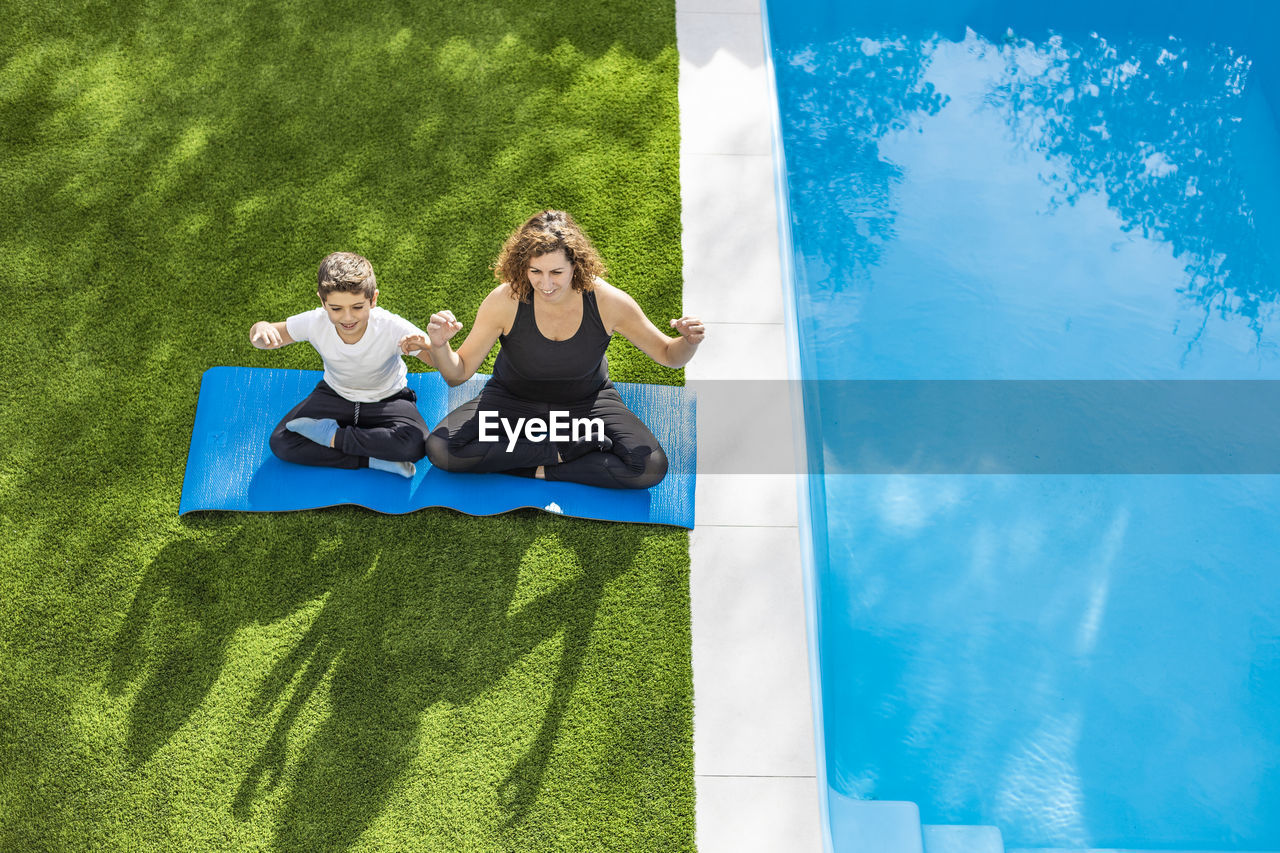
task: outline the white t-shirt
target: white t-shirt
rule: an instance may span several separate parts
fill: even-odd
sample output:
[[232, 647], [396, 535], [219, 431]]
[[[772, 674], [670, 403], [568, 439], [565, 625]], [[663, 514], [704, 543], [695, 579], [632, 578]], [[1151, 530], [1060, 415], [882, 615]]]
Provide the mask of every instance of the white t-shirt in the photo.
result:
[[353, 402], [375, 402], [392, 395], [406, 386], [407, 369], [398, 344], [403, 336], [424, 333], [410, 322], [380, 307], [372, 307], [367, 329], [359, 341], [351, 345], [342, 341], [323, 306], [307, 312], [291, 316], [286, 321], [287, 332], [294, 340], [310, 342], [324, 361], [324, 381], [339, 395]]

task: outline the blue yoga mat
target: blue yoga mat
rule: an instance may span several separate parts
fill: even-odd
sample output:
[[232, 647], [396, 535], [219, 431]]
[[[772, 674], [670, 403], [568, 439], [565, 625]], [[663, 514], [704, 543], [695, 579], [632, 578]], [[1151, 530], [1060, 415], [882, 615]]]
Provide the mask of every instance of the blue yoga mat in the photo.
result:
[[[496, 474], [453, 474], [434, 468], [424, 458], [412, 480], [376, 470], [347, 470], [304, 466], [283, 462], [272, 455], [267, 444], [272, 428], [322, 379], [322, 372], [238, 367], [212, 367], [203, 374], [179, 510], [180, 514], [201, 510], [286, 511], [352, 504], [395, 515], [429, 507], [447, 507], [472, 515], [491, 515], [529, 506], [579, 518], [673, 525], [694, 528], [694, 477], [696, 465], [695, 402], [692, 392], [680, 387], [615, 383], [622, 399], [650, 428], [670, 458], [669, 472], [663, 482], [648, 490], [617, 490]], [[477, 395], [488, 377], [480, 375], [451, 390], [437, 373], [410, 373], [408, 380], [426, 422], [434, 427], [451, 410]]]

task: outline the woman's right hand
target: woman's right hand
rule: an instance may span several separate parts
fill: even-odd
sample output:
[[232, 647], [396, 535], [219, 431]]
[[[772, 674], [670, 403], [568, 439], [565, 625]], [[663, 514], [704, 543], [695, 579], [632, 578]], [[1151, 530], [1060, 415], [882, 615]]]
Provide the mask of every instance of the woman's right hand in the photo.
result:
[[432, 347], [443, 347], [455, 335], [462, 329], [462, 325], [449, 310], [445, 310], [432, 315], [425, 331], [426, 331]]

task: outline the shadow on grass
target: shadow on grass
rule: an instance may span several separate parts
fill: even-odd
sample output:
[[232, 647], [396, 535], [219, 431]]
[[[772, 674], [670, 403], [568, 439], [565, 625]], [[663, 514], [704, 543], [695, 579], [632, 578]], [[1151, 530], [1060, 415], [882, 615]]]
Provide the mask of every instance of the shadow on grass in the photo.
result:
[[132, 704], [127, 741], [129, 759], [135, 764], [144, 763], [183, 726], [208, 695], [226, 661], [228, 644], [239, 629], [255, 623], [270, 623], [287, 616], [361, 569], [363, 554], [323, 547], [331, 539], [353, 534], [359, 521], [334, 513], [326, 520], [301, 516], [250, 517], [212, 516], [184, 522], [193, 538], [176, 541], [163, 548], [148, 567], [114, 643], [107, 680], [108, 692], [119, 696], [134, 680], [143, 679]]
[[[346, 849], [378, 817], [401, 776], [420, 753], [419, 718], [438, 703], [461, 709], [492, 690], [520, 660], [550, 638], [562, 637], [560, 659], [534, 698], [512, 687], [510, 700], [543, 718], [529, 746], [518, 732], [483, 753], [505, 777], [497, 784], [508, 830], [518, 826], [537, 800], [570, 697], [578, 683], [604, 587], [631, 567], [648, 530], [515, 513], [491, 524], [440, 512], [388, 518], [349, 510], [245, 519], [215, 517], [189, 523], [203, 538], [176, 542], [163, 549], [149, 567], [115, 643], [108, 685], [116, 694], [141, 677], [129, 718], [128, 749], [134, 766], [152, 758], [205, 702], [227, 663], [228, 647], [241, 628], [292, 618], [310, 602], [324, 600], [299, 639], [271, 668], [247, 706], [248, 721], [275, 718], [271, 732], [240, 784], [231, 808], [238, 819], [251, 820], [256, 800], [285, 783], [287, 788], [276, 822], [279, 849]], [[523, 604], [515, 600], [523, 564], [533, 548], [550, 541], [575, 569]], [[313, 718], [319, 699], [329, 711], [301, 748], [290, 749], [290, 738], [304, 713]]]
[[[354, 842], [380, 812], [396, 780], [418, 754], [417, 721], [435, 703], [464, 707], [495, 686], [522, 656], [563, 631], [563, 650], [538, 735], [500, 783], [509, 826], [520, 822], [537, 798], [570, 695], [578, 681], [602, 590], [612, 579], [628, 569], [641, 540], [636, 530], [612, 528], [608, 545], [602, 545], [595, 525], [556, 525], [555, 535], [570, 549], [583, 572], [508, 615], [517, 584], [521, 560], [537, 532], [548, 532], [545, 521], [526, 518], [518, 536], [501, 535], [495, 542], [476, 543], [472, 526], [462, 524], [446, 550], [430, 542], [403, 541], [379, 551], [365, 576], [331, 597], [301, 643], [273, 669], [254, 701], [254, 714], [268, 714], [291, 683], [297, 682], [267, 744], [237, 793], [234, 812], [246, 818], [256, 792], [279, 783], [290, 727], [323, 679], [331, 675], [330, 715], [310, 739], [295, 771], [276, 840], [280, 849], [342, 849]], [[415, 584], [414, 576], [430, 574], [431, 584]]]

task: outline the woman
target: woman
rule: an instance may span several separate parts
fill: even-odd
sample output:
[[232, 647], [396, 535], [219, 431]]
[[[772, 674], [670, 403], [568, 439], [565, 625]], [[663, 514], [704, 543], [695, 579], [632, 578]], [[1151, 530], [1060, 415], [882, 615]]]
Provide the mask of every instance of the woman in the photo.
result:
[[[612, 333], [620, 333], [656, 362], [675, 369], [688, 363], [706, 334], [701, 320], [686, 316], [670, 322], [680, 335], [671, 339], [651, 323], [631, 296], [603, 281], [604, 265], [584, 233], [566, 212], [547, 210], [532, 217], [508, 239], [494, 268], [499, 283], [481, 303], [473, 328], [455, 353], [448, 342], [462, 327], [449, 310], [432, 315], [424, 336], [409, 337], [402, 346], [406, 352], [429, 347], [434, 364], [451, 387], [471, 377], [497, 341], [502, 341], [493, 376], [479, 396], [450, 413], [427, 440], [427, 455], [434, 467], [457, 472], [501, 472], [615, 488], [647, 488], [660, 482], [667, 470], [667, 457], [648, 428], [625, 406], [609, 380], [605, 353]], [[521, 428], [535, 422], [562, 423], [598, 419], [604, 431], [573, 430], [535, 440], [547, 431]]]

